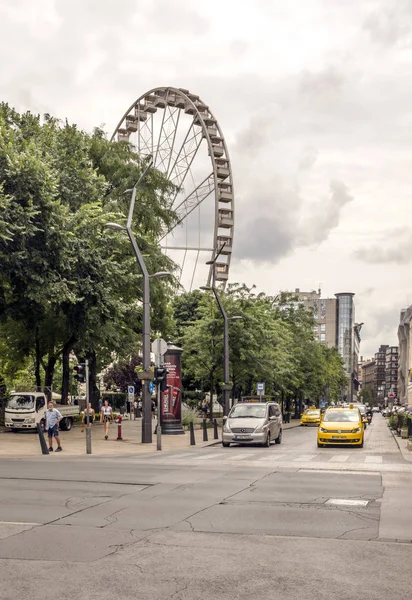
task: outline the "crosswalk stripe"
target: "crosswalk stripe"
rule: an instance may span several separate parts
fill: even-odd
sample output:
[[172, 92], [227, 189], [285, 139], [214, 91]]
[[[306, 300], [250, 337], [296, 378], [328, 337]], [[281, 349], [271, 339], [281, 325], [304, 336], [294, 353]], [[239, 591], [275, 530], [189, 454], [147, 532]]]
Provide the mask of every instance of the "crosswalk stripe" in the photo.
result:
[[329, 460], [329, 462], [341, 462], [341, 463], [345, 462], [349, 459], [350, 455], [333, 455]]
[[209, 460], [215, 458], [219, 458], [225, 456], [225, 454], [218, 453], [220, 454], [210, 454], [202, 456], [197, 456], [193, 458], [196, 458], [198, 460]]
[[365, 463], [382, 463], [383, 459], [383, 457], [378, 455], [376, 456], [366, 456], [365, 459]]
[[248, 452], [246, 453], [242, 453], [235, 456], [230, 456], [230, 459], [233, 460], [243, 460], [246, 458], [253, 460], [254, 457], [255, 456]]
[[260, 457], [256, 459], [259, 462], [269, 462], [276, 461], [280, 459], [285, 457], [287, 455], [274, 454], [270, 454], [272, 455], [268, 455]]
[[293, 460], [297, 462], [307, 462], [312, 460], [318, 456], [315, 454], [310, 454], [308, 455], [302, 455], [294, 459]]

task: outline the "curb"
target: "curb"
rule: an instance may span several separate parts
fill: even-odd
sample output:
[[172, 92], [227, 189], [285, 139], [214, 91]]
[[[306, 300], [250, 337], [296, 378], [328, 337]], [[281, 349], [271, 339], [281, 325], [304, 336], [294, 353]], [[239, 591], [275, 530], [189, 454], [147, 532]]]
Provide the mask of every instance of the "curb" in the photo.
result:
[[[402, 455], [405, 460], [409, 462], [412, 462], [412, 452], [410, 452], [406, 449], [399, 443], [398, 436], [396, 436], [394, 432], [391, 428], [390, 431], [393, 436]], [[403, 440], [400, 437], [401, 441], [405, 441], [407, 440]]]

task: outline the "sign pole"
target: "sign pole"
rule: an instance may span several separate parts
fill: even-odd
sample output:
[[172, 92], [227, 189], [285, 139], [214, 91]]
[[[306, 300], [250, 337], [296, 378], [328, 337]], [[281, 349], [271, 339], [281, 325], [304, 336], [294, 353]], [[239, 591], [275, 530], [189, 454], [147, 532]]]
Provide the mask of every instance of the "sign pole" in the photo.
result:
[[85, 361], [86, 389], [86, 454], [92, 454], [91, 437], [91, 429], [90, 425], [89, 406], [90, 397], [89, 380], [89, 362], [87, 358]]

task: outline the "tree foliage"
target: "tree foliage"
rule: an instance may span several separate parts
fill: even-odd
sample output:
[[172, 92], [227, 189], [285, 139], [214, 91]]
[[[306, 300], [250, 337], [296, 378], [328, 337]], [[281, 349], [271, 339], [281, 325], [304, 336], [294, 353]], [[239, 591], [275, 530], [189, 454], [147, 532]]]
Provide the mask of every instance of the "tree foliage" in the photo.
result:
[[[0, 357], [0, 368], [10, 376], [26, 362], [34, 365], [34, 379], [37, 385], [52, 385], [56, 363], [63, 360], [63, 393], [67, 395], [69, 355], [74, 351], [78, 356], [90, 358], [94, 374], [98, 365], [108, 364], [113, 353], [124, 356], [137, 350], [140, 344], [142, 281], [128, 239], [120, 233], [107, 230], [104, 224], [110, 221], [125, 222], [129, 199], [123, 192], [133, 186], [141, 173], [141, 161], [130, 145], [108, 141], [100, 129], [89, 135], [76, 127], [47, 116], [43, 119], [30, 113], [20, 114], [5, 104], [0, 104], [0, 258], [2, 266], [0, 274], [0, 335], [11, 343]], [[140, 247], [147, 255], [148, 271], [175, 269], [169, 259], [162, 254], [156, 241], [159, 234], [176, 220], [168, 199], [174, 188], [163, 175], [152, 169], [139, 190], [133, 224], [134, 231]], [[170, 325], [168, 298], [173, 288], [171, 283], [154, 281], [152, 287], [153, 327], [165, 333]]]
[[[314, 340], [313, 331], [314, 322], [313, 316], [292, 294], [282, 293], [275, 297], [255, 293], [245, 285], [232, 284], [221, 297], [229, 318], [243, 317], [239, 320], [229, 321], [230, 351], [230, 373], [234, 397], [255, 395], [257, 382], [264, 381], [266, 385], [266, 394], [279, 398], [298, 397], [317, 403], [322, 396], [336, 400], [339, 396], [341, 387], [346, 380], [342, 360], [336, 348], [330, 348]], [[199, 388], [218, 393], [223, 380], [223, 321], [212, 293], [201, 294], [197, 291], [176, 297], [173, 303], [173, 310], [176, 321], [175, 333], [184, 350], [183, 361], [186, 388], [192, 389]]]

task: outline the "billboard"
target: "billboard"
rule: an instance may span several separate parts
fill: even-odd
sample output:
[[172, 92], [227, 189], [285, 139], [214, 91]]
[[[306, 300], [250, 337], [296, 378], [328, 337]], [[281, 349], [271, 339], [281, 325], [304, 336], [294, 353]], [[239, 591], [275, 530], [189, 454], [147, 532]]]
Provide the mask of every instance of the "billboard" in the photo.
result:
[[169, 342], [167, 351], [164, 357], [164, 367], [168, 370], [167, 379], [167, 390], [161, 393], [161, 425], [173, 422], [181, 424], [181, 399], [182, 395], [181, 380], [181, 359], [182, 349]]

